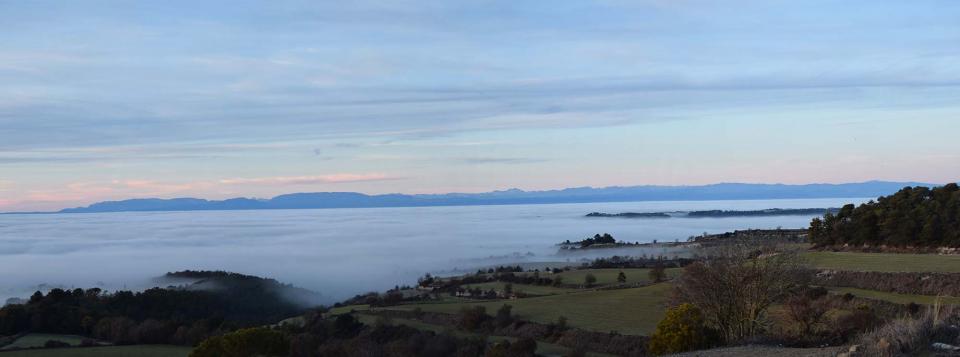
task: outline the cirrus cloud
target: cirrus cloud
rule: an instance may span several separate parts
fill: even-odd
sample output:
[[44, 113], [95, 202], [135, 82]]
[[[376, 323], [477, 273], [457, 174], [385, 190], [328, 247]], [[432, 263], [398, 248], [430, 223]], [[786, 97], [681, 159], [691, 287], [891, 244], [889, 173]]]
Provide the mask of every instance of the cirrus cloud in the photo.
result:
[[232, 185], [302, 185], [319, 184], [342, 183], [357, 182], [378, 181], [398, 179], [397, 177], [388, 176], [380, 173], [362, 174], [356, 174], [345, 173], [338, 174], [311, 176], [285, 176], [250, 178], [236, 178], [219, 180], [219, 184]]

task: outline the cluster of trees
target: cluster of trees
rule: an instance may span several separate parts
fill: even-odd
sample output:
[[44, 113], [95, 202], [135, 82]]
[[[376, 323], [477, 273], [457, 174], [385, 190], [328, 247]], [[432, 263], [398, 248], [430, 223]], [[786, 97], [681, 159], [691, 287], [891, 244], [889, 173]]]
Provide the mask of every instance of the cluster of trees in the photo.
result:
[[[765, 341], [772, 344], [801, 347], [847, 344], [859, 335], [880, 326], [885, 320], [908, 313], [915, 314], [920, 310], [918, 305], [909, 306], [868, 299], [859, 299], [850, 294], [842, 295], [829, 294], [824, 287], [811, 287], [810, 283], [815, 282], [812, 272], [794, 252], [783, 252], [760, 255], [744, 247], [730, 247], [686, 267], [675, 283], [674, 302], [652, 336], [648, 348], [654, 354], [666, 354], [748, 341]], [[767, 313], [772, 305], [784, 306], [776, 318], [771, 318]]]
[[192, 285], [180, 287], [154, 288], [140, 292], [122, 291], [107, 293], [98, 288], [68, 290], [54, 289], [45, 294], [36, 291], [25, 303], [4, 306], [0, 311], [0, 335], [12, 335], [27, 332], [39, 332], [90, 336], [120, 344], [167, 344], [194, 345], [208, 336], [244, 327], [273, 323], [284, 318], [301, 314], [306, 310], [303, 306], [287, 299], [285, 286], [270, 280], [240, 275], [222, 275], [211, 271], [203, 281], [210, 284], [216, 283], [219, 289], [199, 289]]
[[809, 271], [802, 266], [795, 254], [785, 253], [763, 257], [758, 257], [746, 250], [732, 248], [721, 254], [687, 266], [675, 285], [675, 295], [679, 303], [687, 303], [697, 308], [707, 326], [716, 331], [719, 339], [725, 342], [741, 342], [762, 332], [766, 323], [766, 312], [771, 305], [786, 298], [793, 289], [807, 283]]
[[856, 207], [851, 204], [842, 207], [836, 214], [828, 213], [821, 218], [814, 218], [809, 227], [809, 240], [817, 246], [852, 245], [860, 246], [929, 247], [960, 247], [960, 189], [957, 184], [952, 183], [938, 188], [916, 187], [907, 187], [892, 195], [883, 197]]
[[[455, 291], [451, 291], [450, 294], [452, 296], [458, 296], [458, 294], [465, 294], [469, 297], [473, 299], [497, 299], [499, 295], [496, 290], [490, 289], [485, 291], [479, 288], [460, 288]], [[510, 293], [505, 292], [506, 295]]]
[[[491, 270], [492, 274], [483, 269], [476, 274], [441, 279], [428, 274], [423, 277], [419, 278], [418, 286], [433, 289], [428, 293], [405, 296], [397, 288], [383, 293], [372, 292], [358, 295], [334, 305], [334, 307], [362, 304], [374, 306], [391, 306], [406, 302], [433, 300], [440, 299], [440, 294], [448, 294], [455, 297], [458, 293], [468, 293], [472, 298], [485, 299], [495, 299], [500, 297], [495, 290], [467, 289], [462, 286], [467, 285], [500, 281], [510, 284], [537, 285], [560, 285], [564, 282], [559, 276], [552, 278], [542, 276], [539, 270], [535, 270], [527, 274], [516, 274], [516, 272], [524, 272], [520, 266], [502, 266]], [[555, 272], [563, 272], [556, 268]]]
[[587, 238], [577, 242], [571, 242], [570, 240], [566, 240], [562, 245], [566, 246], [578, 244], [581, 248], [585, 248], [597, 244], [616, 244], [617, 242], [610, 234], [604, 233], [603, 235], [597, 234], [591, 238]]
[[517, 265], [518, 266], [499, 266], [495, 268], [489, 268], [485, 270], [483, 269], [479, 269], [476, 274], [479, 275], [487, 274], [504, 273], [511, 272], [515, 273], [524, 271], [521, 266]]
[[683, 258], [675, 256], [671, 258], [663, 256], [654, 256], [649, 256], [632, 257], [628, 256], [614, 256], [607, 258], [598, 258], [583, 266], [584, 268], [593, 269], [613, 269], [617, 268], [621, 269], [636, 268], [655, 268], [660, 266], [679, 267], [684, 267], [696, 261], [695, 259]]
[[[192, 352], [191, 357], [236, 356], [317, 356], [321, 357], [360, 356], [478, 356], [530, 357], [535, 356], [536, 342], [531, 339], [520, 339], [514, 342], [504, 341], [490, 344], [485, 338], [462, 338], [447, 333], [439, 334], [429, 331], [424, 331], [403, 325], [394, 325], [387, 323], [364, 325], [348, 314], [325, 320], [319, 312], [306, 315], [307, 323], [302, 327], [287, 327], [280, 329], [271, 329], [262, 327], [246, 329], [208, 339]], [[483, 318], [496, 322], [504, 313], [509, 317], [509, 307], [495, 317], [483, 314]]]
[[474, 332], [491, 332], [498, 328], [502, 328], [512, 324], [515, 320], [512, 314], [512, 306], [504, 303], [498, 310], [495, 316], [491, 316], [486, 313], [485, 307], [478, 305], [471, 307], [463, 307], [458, 314], [458, 327], [464, 330]]

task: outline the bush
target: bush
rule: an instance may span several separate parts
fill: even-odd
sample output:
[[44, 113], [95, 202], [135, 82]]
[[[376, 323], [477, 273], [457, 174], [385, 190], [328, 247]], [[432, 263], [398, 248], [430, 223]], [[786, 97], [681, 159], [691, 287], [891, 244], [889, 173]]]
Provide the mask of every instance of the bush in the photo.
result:
[[236, 357], [259, 356], [285, 356], [289, 354], [289, 339], [282, 332], [266, 328], [265, 327], [242, 329], [232, 333], [207, 339], [191, 352], [190, 357]]
[[495, 343], [489, 347], [483, 357], [529, 357], [536, 356], [535, 352], [537, 346], [536, 341], [528, 338], [524, 339], [521, 339], [513, 343], [505, 340]]
[[44, 348], [61, 348], [70, 347], [72, 346], [68, 343], [62, 341], [56, 340], [47, 340], [44, 344]]
[[460, 310], [459, 317], [459, 327], [467, 331], [474, 331], [480, 329], [489, 318], [489, 317], [486, 313], [486, 309], [482, 306], [473, 306], [472, 308], [464, 307]]
[[648, 277], [652, 282], [657, 283], [661, 282], [666, 280], [666, 276], [665, 267], [659, 260], [654, 267], [648, 272]]
[[512, 306], [508, 304], [504, 304], [499, 308], [495, 317], [495, 322], [498, 327], [502, 328], [507, 326], [513, 323], [513, 317], [511, 313], [512, 309]]
[[690, 304], [682, 304], [676, 307], [668, 309], [665, 318], [658, 323], [656, 331], [651, 337], [648, 350], [651, 354], [659, 355], [676, 353], [704, 348], [708, 348], [715, 333], [709, 330], [705, 325], [703, 314], [698, 308]]
[[593, 286], [594, 283], [596, 283], [597, 279], [592, 273], [589, 273], [585, 275], [584, 280], [585, 286], [589, 287]]
[[823, 299], [811, 299], [809, 294], [799, 294], [789, 298], [786, 303], [786, 314], [797, 326], [798, 333], [800, 337], [811, 337], [816, 330], [817, 326], [823, 322], [830, 307], [828, 303]]
[[858, 307], [850, 313], [839, 317], [832, 323], [833, 327], [833, 332], [835, 339], [842, 341], [848, 341], [853, 337], [863, 332], [872, 330], [880, 325], [882, 320], [871, 307], [863, 305]]
[[916, 355], [926, 351], [932, 342], [945, 342], [938, 341], [938, 337], [949, 336], [945, 341], [951, 341], [956, 339], [956, 328], [951, 326], [957, 323], [956, 315], [952, 311], [941, 311], [941, 306], [935, 305], [918, 317], [906, 317], [894, 320], [860, 337], [860, 343], [865, 346], [865, 353], [872, 355]]

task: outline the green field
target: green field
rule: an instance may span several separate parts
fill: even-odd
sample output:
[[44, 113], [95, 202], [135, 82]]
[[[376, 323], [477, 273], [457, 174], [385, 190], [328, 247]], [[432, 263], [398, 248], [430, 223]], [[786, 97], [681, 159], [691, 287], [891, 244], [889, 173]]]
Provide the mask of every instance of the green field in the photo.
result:
[[955, 273], [960, 272], [960, 256], [954, 255], [914, 254], [871, 253], [833, 252], [808, 252], [803, 255], [816, 268], [855, 271], [900, 272], [934, 272]]
[[334, 315], [338, 315], [342, 314], [349, 313], [353, 310], [360, 311], [369, 310], [369, 305], [349, 305], [345, 306], [329, 309], [329, 313]]
[[67, 343], [73, 346], [78, 346], [85, 337], [73, 335], [47, 334], [27, 334], [8, 345], [4, 346], [0, 349], [29, 348], [34, 347], [43, 347], [46, 342], [50, 340], [55, 340]]
[[[593, 274], [597, 279], [596, 284], [603, 285], [618, 284], [616, 279], [620, 271], [623, 271], [627, 279], [626, 283], [630, 284], [639, 283], [646, 283], [650, 281], [648, 276], [650, 269], [582, 269], [580, 270], [574, 270], [566, 271], [556, 274], [543, 274], [540, 276], [554, 278], [552, 277], [561, 276], [564, 284], [583, 284], [587, 274]], [[675, 277], [679, 275], [682, 270], [678, 268], [665, 269], [668, 277]]]
[[183, 357], [188, 356], [193, 348], [186, 347], [159, 345], [135, 345], [131, 346], [115, 346], [97, 347], [77, 348], [43, 349], [13, 351], [1, 352], [0, 356], [5, 357]]
[[[829, 288], [830, 291], [839, 294], [844, 294], [849, 293], [858, 297], [886, 301], [901, 304], [908, 304], [912, 302], [918, 304], [933, 305], [938, 297], [925, 295], [919, 295], [903, 294], [845, 287], [839, 287], [837, 288]], [[960, 305], [960, 298], [956, 297], [941, 297], [941, 304]]]
[[[576, 291], [575, 289], [553, 287], [551, 286], [525, 285], [523, 284], [513, 284], [513, 292], [522, 292], [531, 295], [549, 295], [565, 293]], [[485, 283], [464, 285], [463, 287], [471, 289], [476, 288], [486, 291], [493, 289], [497, 291], [503, 291], [506, 283], [502, 282], [488, 282], [490, 283]]]
[[[456, 330], [437, 325], [425, 323], [415, 320], [394, 318], [389, 320], [394, 325], [404, 325], [425, 331], [432, 331], [436, 333], [449, 333], [460, 338], [479, 337], [480, 335], [474, 333]], [[569, 353], [570, 349], [562, 346], [537, 340], [537, 354], [545, 356], [563, 356]], [[376, 316], [359, 313], [356, 315], [360, 321], [369, 325], [374, 325], [379, 317]], [[516, 338], [503, 336], [487, 336], [489, 341], [494, 342], [505, 340], [512, 342], [516, 341]], [[588, 356], [597, 357], [605, 357], [610, 355], [595, 353], [588, 353]]]
[[[501, 300], [481, 303], [429, 304], [415, 305], [426, 311], [449, 313], [457, 313], [463, 307], [478, 305], [486, 307], [488, 313], [493, 314], [503, 304], [513, 305], [513, 312], [521, 319], [544, 323], [556, 322], [560, 316], [567, 317], [569, 326], [600, 332], [616, 331], [625, 334], [649, 335], [663, 316], [665, 301], [672, 287], [665, 283], [645, 287], [625, 289], [579, 292], [514, 300]], [[411, 310], [416, 306], [410, 305], [400, 305], [390, 309]]]

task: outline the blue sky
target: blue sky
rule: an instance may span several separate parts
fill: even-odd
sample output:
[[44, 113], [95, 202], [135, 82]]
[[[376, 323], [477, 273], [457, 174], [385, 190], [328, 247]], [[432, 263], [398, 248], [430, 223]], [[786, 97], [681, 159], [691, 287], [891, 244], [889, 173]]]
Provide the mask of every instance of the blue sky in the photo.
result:
[[650, 184], [698, 184], [720, 182], [846, 182], [876, 179], [952, 182], [960, 175], [960, 1], [730, 1], [662, 0], [641, 1], [303, 1], [163, 1], [0, 1], [0, 178], [0, 210], [52, 209], [103, 200], [136, 197], [265, 197], [297, 191], [343, 191], [416, 193]]

